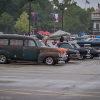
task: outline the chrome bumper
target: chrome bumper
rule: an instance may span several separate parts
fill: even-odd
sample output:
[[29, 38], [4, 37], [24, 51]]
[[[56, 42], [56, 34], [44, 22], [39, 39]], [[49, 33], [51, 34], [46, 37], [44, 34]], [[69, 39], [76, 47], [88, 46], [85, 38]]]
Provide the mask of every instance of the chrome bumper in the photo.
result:
[[65, 59], [66, 61], [68, 59], [68, 55], [61, 55], [59, 58], [59, 59], [58, 63], [61, 64], [61, 63], [65, 63]]
[[59, 58], [60, 61], [65, 60], [69, 59], [68, 58], [68, 55], [61, 55]]
[[64, 61], [58, 61], [58, 64], [64, 64], [66, 62]]
[[87, 54], [86, 57], [91, 57], [91, 54]]

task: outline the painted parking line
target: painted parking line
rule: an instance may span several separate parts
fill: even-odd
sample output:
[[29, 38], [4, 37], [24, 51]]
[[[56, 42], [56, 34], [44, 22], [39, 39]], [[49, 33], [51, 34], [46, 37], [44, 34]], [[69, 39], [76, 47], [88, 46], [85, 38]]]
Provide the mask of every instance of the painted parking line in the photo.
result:
[[15, 94], [28, 95], [48, 95], [55, 96], [53, 95], [62, 96], [74, 96], [81, 97], [79, 96], [84, 97], [100, 97], [99, 94], [100, 96], [100, 92], [92, 92], [78, 91], [57, 91], [43, 90], [38, 90], [24, 89], [0, 89], [0, 94]]

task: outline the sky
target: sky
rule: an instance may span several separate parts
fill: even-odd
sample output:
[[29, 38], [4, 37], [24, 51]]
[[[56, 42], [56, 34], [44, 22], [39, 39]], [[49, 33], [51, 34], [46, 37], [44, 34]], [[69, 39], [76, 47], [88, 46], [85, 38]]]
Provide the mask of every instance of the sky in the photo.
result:
[[[78, 3], [76, 4], [82, 8], [86, 8], [86, 9], [90, 7], [90, 8], [93, 7], [94, 7], [95, 10], [98, 9], [98, 2], [100, 5], [100, 0], [87, 0], [91, 3], [90, 4], [84, 3], [87, 1], [85, 0], [73, 0]], [[59, 2], [62, 2], [64, 0], [59, 0]]]
[[[90, 8], [93, 7], [94, 7], [95, 10], [98, 9], [98, 2], [100, 5], [100, 0], [87, 0], [91, 3], [89, 5], [88, 3], [87, 5], [86, 0], [73, 0], [78, 3], [76, 4], [82, 8], [86, 8], [86, 9], [90, 7]], [[61, 0], [59, 0], [59, 1], [60, 1]]]

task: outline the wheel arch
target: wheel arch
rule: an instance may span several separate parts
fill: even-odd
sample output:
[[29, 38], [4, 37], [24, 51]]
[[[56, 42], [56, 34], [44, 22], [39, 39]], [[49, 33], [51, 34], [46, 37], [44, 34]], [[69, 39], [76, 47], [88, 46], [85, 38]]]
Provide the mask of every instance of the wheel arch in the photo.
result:
[[43, 63], [44, 63], [46, 58], [48, 57], [52, 57], [54, 59], [55, 63], [58, 63], [59, 58], [58, 60], [59, 57], [57, 52], [48, 52], [46, 53], [40, 53], [38, 58], [38, 62]]
[[0, 55], [4, 55], [7, 56], [8, 60], [9, 62], [10, 60], [10, 53], [8, 51], [4, 50], [0, 50]]

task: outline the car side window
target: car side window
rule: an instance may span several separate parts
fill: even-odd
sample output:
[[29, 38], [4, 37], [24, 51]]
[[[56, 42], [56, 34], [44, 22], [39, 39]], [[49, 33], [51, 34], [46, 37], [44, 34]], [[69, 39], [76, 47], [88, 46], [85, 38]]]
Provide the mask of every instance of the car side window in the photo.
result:
[[23, 40], [15, 39], [11, 39], [10, 41], [10, 45], [23, 46]]
[[32, 40], [25, 40], [24, 45], [25, 46], [36, 46], [35, 42]]
[[0, 45], [8, 45], [8, 39], [0, 39]]
[[91, 42], [94, 40], [92, 39], [88, 40]]
[[59, 47], [64, 48], [70, 48], [69, 44], [63, 44]]

